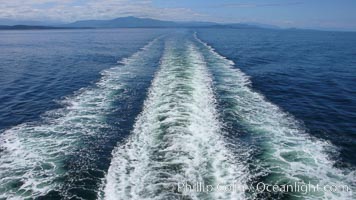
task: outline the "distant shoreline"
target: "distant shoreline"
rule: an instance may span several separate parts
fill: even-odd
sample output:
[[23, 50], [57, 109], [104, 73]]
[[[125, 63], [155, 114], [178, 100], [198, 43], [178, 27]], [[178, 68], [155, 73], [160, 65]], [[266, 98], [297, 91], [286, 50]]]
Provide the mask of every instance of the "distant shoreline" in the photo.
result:
[[290, 31], [309, 31], [332, 32], [338, 32], [351, 33], [355, 33], [355, 31], [322, 30], [314, 29], [304, 29], [294, 28], [276, 29], [253, 26], [236, 27], [227, 25], [221, 25], [199, 26], [176, 26], [178, 27], [171, 26], [173, 27], [167, 26], [139, 26], [135, 27], [131, 26], [125, 27], [72, 27], [62, 26], [64, 27], [58, 26], [43, 26], [21, 25], [0, 25], [0, 31], [13, 30], [70, 30], [93, 29], [140, 29], [138, 28], [147, 29], [157, 29], [155, 28], [164, 29], [194, 29], [192, 28], [199, 29], [267, 29], [271, 30]]
[[55, 24], [47, 22], [32, 22], [32, 23], [20, 21], [0, 21], [0, 30], [30, 30], [73, 29], [101, 29], [124, 28], [163, 28], [167, 29], [178, 28], [198, 28], [221, 29], [259, 29], [282, 30], [299, 30], [316, 31], [339, 32], [356, 32], [351, 30], [341, 30], [310, 28], [283, 28], [273, 25], [268, 24], [252, 23], [222, 23], [202, 21], [168, 21], [160, 20], [149, 18], [142, 18], [131, 16], [126, 17], [121, 17], [113, 19], [103, 20], [85, 20], [77, 21], [70, 23], [59, 23]]
[[0, 25], [0, 30], [51, 30], [56, 29], [54, 30], [61, 29], [93, 29], [89, 27], [64, 27], [46, 26], [38, 26], [20, 25], [15, 25], [11, 26], [5, 25]]

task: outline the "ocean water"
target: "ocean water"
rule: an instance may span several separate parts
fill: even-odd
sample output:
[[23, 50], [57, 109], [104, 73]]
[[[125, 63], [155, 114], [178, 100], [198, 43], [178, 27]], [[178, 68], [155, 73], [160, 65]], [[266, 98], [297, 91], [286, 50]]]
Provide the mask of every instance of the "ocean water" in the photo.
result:
[[[284, 31], [249, 29], [200, 29], [196, 30], [172, 29], [104, 29], [98, 30], [4, 31], [0, 33], [0, 199], [238, 199], [352, 199], [356, 188], [355, 165], [356, 121], [356, 33], [305, 31]], [[284, 185], [339, 186], [334, 190], [269, 192], [258, 187], [264, 185]], [[202, 185], [216, 186], [214, 191], [200, 191]], [[231, 185], [237, 186], [237, 190], [229, 190]]]
[[261, 93], [269, 100], [301, 121], [310, 134], [330, 141], [340, 148], [341, 157], [336, 158], [341, 160], [340, 166], [356, 166], [356, 160], [353, 155], [356, 150], [356, 75], [356, 34], [349, 32], [298, 31], [238, 30], [205, 30], [200, 32], [200, 36], [216, 49], [221, 54], [235, 62], [237, 67], [249, 76], [253, 88]]

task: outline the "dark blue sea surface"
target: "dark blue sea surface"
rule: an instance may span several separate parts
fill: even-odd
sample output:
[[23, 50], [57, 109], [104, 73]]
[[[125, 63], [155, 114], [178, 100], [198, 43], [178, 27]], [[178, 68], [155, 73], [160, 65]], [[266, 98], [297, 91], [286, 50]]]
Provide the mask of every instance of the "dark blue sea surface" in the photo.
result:
[[70, 94], [79, 89], [92, 84], [101, 77], [100, 71], [115, 66], [118, 61], [131, 55], [148, 42], [166, 30], [149, 30], [142, 29], [138, 30], [132, 29], [114, 30], [108, 29], [106, 30], [80, 30], [18, 31], [0, 31], [0, 72], [1, 76], [0, 81], [0, 129], [15, 125], [23, 122], [37, 120], [39, 115], [50, 109], [58, 108], [58, 104], [53, 100], [58, 100]]
[[260, 29], [252, 30], [238, 30], [226, 29], [222, 30], [205, 29], [198, 32], [199, 36], [211, 45], [220, 53], [235, 62], [237, 67], [251, 77], [252, 87], [261, 92], [266, 98], [293, 115], [303, 123], [312, 135], [329, 140], [340, 148], [342, 163], [337, 164], [356, 167], [356, 164], [356, 110], [356, 33], [350, 32], [332, 32], [291, 30], [287, 31], [264, 30]]
[[[0, 68], [1, 73], [0, 86], [0, 125], [3, 137], [0, 152], [8, 150], [15, 154], [25, 154], [34, 151], [44, 151], [45, 155], [36, 156], [26, 155], [15, 161], [13, 156], [6, 157], [2, 156], [3, 161], [0, 167], [2, 172], [1, 179], [4, 183], [0, 191], [1, 197], [13, 198], [18, 195], [28, 196], [25, 191], [30, 190], [29, 196], [46, 199], [80, 198], [89, 199], [95, 199], [103, 177], [110, 163], [111, 153], [117, 142], [125, 139], [131, 130], [135, 118], [141, 110], [142, 104], [155, 71], [157, 67], [163, 46], [159, 42], [152, 46], [150, 53], [145, 55], [135, 54], [151, 41], [167, 32], [167, 30], [129, 29], [122, 29], [118, 30], [109, 29], [105, 30], [72, 30], [50, 31], [6, 31], [0, 32], [1, 57]], [[13, 167], [18, 173], [12, 172], [10, 180], [5, 180], [4, 176], [10, 175], [5, 171]], [[39, 180], [33, 182], [32, 176], [40, 176]], [[55, 186], [58, 182], [62, 183], [60, 189]], [[17, 141], [18, 145], [13, 145], [13, 140]], [[46, 176], [52, 177], [47, 181]], [[41, 190], [47, 191], [43, 195]], [[32, 190], [39, 187], [38, 191]], [[8, 167], [5, 163], [11, 163]], [[42, 185], [38, 187], [37, 182]], [[10, 145], [7, 149], [6, 144]]]
[[[260, 183], [282, 186], [286, 184], [337, 185], [355, 191], [356, 141], [356, 33], [289, 30], [248, 29], [85, 29], [79, 30], [0, 31], [0, 199], [241, 199], [352, 199], [354, 194], [345, 190], [308, 192], [292, 191], [259, 191], [256, 186]], [[232, 192], [211, 192], [181, 191], [179, 184], [193, 184], [200, 183], [213, 186], [235, 184], [242, 189]]]

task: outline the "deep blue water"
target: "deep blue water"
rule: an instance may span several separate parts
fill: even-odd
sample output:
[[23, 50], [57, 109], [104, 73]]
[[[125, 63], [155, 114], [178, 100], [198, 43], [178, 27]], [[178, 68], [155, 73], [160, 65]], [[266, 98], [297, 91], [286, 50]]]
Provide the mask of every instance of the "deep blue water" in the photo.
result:
[[105, 69], [115, 66], [117, 62], [124, 58], [129, 56], [135, 52], [150, 40], [160, 35], [164, 30], [160, 31], [144, 30], [126, 30], [92, 30], [70, 31], [66, 30], [56, 31], [51, 30], [47, 31], [2, 31], [0, 39], [0, 72], [1, 76], [0, 83], [0, 130], [23, 122], [36, 120], [43, 113], [48, 110], [59, 107], [54, 100], [58, 100], [68, 95], [81, 88], [88, 86], [101, 77], [100, 72]]
[[356, 166], [356, 160], [355, 156], [356, 150], [356, 33], [309, 31], [284, 31], [262, 30], [230, 30], [205, 30], [199, 31], [201, 38], [209, 43], [220, 53], [235, 62], [238, 68], [251, 77], [253, 87], [266, 96], [270, 100], [303, 122], [309, 130], [312, 135], [332, 141], [340, 148], [342, 163], [338, 164]]
[[0, 158], [0, 198], [33, 197], [37, 199], [139, 199], [155, 197], [159, 199], [232, 199], [263, 199], [268, 198], [297, 199], [332, 196], [347, 199], [348, 194], [323, 192], [319, 194], [275, 193], [248, 191], [235, 194], [184, 194], [165, 188], [183, 180], [193, 182], [199, 180], [209, 184], [228, 183], [234, 180], [241, 185], [253, 185], [262, 181], [269, 184], [283, 184], [303, 181], [315, 184], [346, 184], [355, 190], [356, 142], [356, 33], [284, 30], [240, 29], [201, 29], [197, 30], [145, 29], [104, 29], [97, 30], [0, 31]]

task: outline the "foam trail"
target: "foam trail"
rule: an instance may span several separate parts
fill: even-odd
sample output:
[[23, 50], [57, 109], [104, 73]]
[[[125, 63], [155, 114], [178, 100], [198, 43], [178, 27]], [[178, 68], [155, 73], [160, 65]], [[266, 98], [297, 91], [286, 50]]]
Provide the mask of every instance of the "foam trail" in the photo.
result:
[[246, 175], [244, 165], [237, 164], [234, 158], [227, 148], [221, 135], [220, 124], [215, 106], [215, 101], [211, 85], [211, 79], [206, 67], [206, 64], [201, 54], [194, 45], [185, 38], [175, 38], [166, 42], [165, 51], [161, 61], [160, 70], [157, 72], [144, 105], [144, 109], [137, 119], [132, 135], [125, 144], [121, 144], [114, 150], [111, 164], [104, 185], [102, 193], [102, 199], [226, 199], [240, 199], [244, 197], [244, 191], [230, 192], [216, 192], [208, 193], [189, 191], [178, 188], [178, 184], [188, 183], [193, 185], [198, 182], [215, 185], [219, 183], [226, 184], [234, 182], [238, 185], [245, 186]]
[[[284, 194], [287, 198], [294, 199], [352, 199], [352, 194], [351, 190], [355, 191], [355, 172], [351, 170], [347, 171], [332, 167], [335, 162], [330, 159], [327, 152], [335, 152], [335, 148], [332, 144], [312, 137], [303, 130], [297, 120], [288, 114], [284, 112], [277, 106], [269, 102], [260, 94], [251, 89], [249, 78], [242, 72], [238, 69], [234, 67], [234, 63], [215, 52], [213, 48], [199, 39], [195, 33], [195, 38], [199, 44], [200, 49], [209, 64], [209, 68], [214, 76], [215, 89], [219, 97], [219, 101], [223, 102], [222, 111], [230, 116], [230, 121], [238, 124], [242, 127], [247, 130], [251, 137], [250, 141], [260, 149], [260, 155], [251, 160], [253, 167], [259, 169], [258, 177], [269, 184], [293, 184], [297, 182], [310, 183], [314, 186], [318, 184], [322, 187], [328, 185], [347, 186], [348, 189], [342, 188], [335, 192], [330, 191], [308, 192], [306, 195], [299, 192]], [[265, 193], [259, 196], [255, 192], [254, 197], [268, 198], [271, 194]]]
[[[160, 40], [159, 38], [152, 41], [139, 51], [126, 60], [122, 66], [116, 67], [103, 71], [102, 77], [95, 86], [82, 89], [72, 96], [67, 98], [62, 102], [65, 108], [48, 112], [42, 119], [41, 122], [33, 123], [25, 123], [4, 131], [0, 136], [0, 198], [13, 199], [35, 198], [46, 194], [53, 190], [59, 193], [66, 193], [61, 188], [65, 177], [69, 175], [65, 163], [71, 156], [85, 151], [90, 148], [86, 141], [95, 138], [92, 136], [100, 135], [100, 137], [105, 137], [105, 133], [100, 130], [109, 126], [106, 122], [105, 116], [113, 112], [113, 103], [120, 95], [124, 95], [125, 81], [138, 74], [142, 74], [149, 70], [144, 64], [146, 60], [150, 59], [152, 52], [156, 49]], [[93, 154], [88, 153], [88, 155], [83, 155], [87, 163], [83, 164], [83, 169], [88, 166], [93, 158]]]

